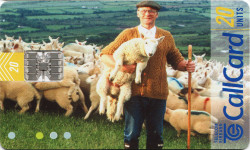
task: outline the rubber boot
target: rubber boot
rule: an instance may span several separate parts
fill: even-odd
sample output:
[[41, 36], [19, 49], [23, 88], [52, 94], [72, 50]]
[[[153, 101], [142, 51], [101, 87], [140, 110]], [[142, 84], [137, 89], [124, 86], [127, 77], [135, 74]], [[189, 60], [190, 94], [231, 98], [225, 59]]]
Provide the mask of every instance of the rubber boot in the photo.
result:
[[124, 145], [124, 149], [139, 149], [139, 140], [135, 140], [137, 141], [125, 142]]
[[161, 141], [155, 142], [157, 141], [147, 141], [146, 145], [146, 149], [162, 149], [163, 147], [163, 142]]

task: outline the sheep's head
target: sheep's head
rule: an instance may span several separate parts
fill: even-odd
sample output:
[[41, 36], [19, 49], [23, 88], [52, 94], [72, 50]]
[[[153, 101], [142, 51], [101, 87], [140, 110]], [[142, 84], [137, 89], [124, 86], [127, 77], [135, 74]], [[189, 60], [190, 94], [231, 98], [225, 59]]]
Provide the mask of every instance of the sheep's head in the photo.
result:
[[145, 50], [145, 52], [148, 57], [151, 57], [155, 54], [158, 44], [166, 37], [164, 36], [161, 37], [156, 39], [154, 38], [144, 38]]
[[166, 111], [164, 116], [164, 120], [168, 122], [169, 122], [169, 119], [173, 110], [172, 110], [168, 108], [166, 108]]

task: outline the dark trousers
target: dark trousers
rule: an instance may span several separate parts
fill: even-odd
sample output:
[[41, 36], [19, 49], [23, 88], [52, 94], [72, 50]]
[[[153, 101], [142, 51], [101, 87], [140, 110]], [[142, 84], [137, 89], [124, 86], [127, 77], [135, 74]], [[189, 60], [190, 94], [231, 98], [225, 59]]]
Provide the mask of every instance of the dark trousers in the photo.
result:
[[164, 100], [135, 96], [136, 97], [132, 97], [129, 101], [125, 102], [124, 107], [125, 118], [125, 122], [124, 139], [125, 149], [138, 149], [139, 145], [139, 139], [142, 127], [144, 120], [146, 121], [147, 140], [146, 148], [149, 149], [161, 149], [163, 146], [162, 134], [163, 132], [163, 124], [164, 116], [166, 109], [166, 100]]

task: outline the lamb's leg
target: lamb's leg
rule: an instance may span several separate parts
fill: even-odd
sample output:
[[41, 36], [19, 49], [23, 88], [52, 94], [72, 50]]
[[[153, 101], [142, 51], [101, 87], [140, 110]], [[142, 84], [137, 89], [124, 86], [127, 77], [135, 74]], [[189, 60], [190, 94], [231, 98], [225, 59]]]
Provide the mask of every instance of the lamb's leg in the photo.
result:
[[193, 136], [197, 135], [192, 131], [191, 130], [191, 135]]
[[39, 112], [41, 99], [37, 99], [37, 103], [36, 107], [35, 112]]
[[101, 99], [100, 100], [99, 113], [101, 115], [105, 113], [105, 103], [107, 100], [107, 95], [103, 93], [98, 94], [100, 95]]
[[70, 105], [65, 109], [67, 110], [65, 114], [66, 117], [70, 116], [73, 112], [73, 107], [74, 106]]
[[96, 90], [98, 94], [100, 97], [99, 113], [101, 115], [105, 113], [105, 103], [107, 100], [107, 95], [109, 87], [109, 85], [106, 79], [105, 75], [102, 75], [100, 79], [99, 79], [97, 83], [97, 87]]
[[73, 106], [71, 104], [71, 100], [70, 100], [65, 97], [59, 97], [62, 99], [56, 99], [56, 101], [60, 107], [66, 110], [65, 116], [67, 117], [71, 115], [73, 112]]
[[118, 59], [116, 59], [116, 61], [115, 68], [111, 71], [109, 79], [111, 81], [113, 81], [118, 71], [119, 71], [123, 64], [123, 57], [122, 57]]
[[72, 95], [74, 91], [75, 89], [76, 91], [76, 84], [71, 81], [63, 81], [59, 83], [61, 84], [61, 86], [65, 87], [69, 87], [68, 94], [68, 99], [71, 100], [72, 100]]
[[25, 112], [29, 109], [29, 107], [28, 103], [32, 101], [33, 99], [32, 95], [31, 97], [27, 96], [29, 97], [24, 97], [28, 95], [22, 95], [24, 96], [20, 96], [17, 98], [17, 102], [18, 104], [21, 108], [21, 111], [20, 109], [19, 114], [23, 114]]
[[25, 112], [29, 109], [29, 107], [28, 103], [22, 104], [24, 103], [19, 103], [20, 108], [21, 106], [21, 111], [20, 109], [19, 114], [23, 114]]
[[19, 112], [19, 114], [22, 114], [28, 110], [29, 108], [28, 104], [26, 105], [24, 105], [20, 108], [22, 108]]
[[120, 93], [118, 99], [116, 114], [115, 115], [114, 120], [118, 121], [119, 119], [120, 121], [120, 117], [123, 112], [123, 107], [125, 102], [129, 100], [131, 96], [131, 84], [129, 83], [127, 83], [123, 85], [120, 88]]
[[176, 129], [177, 133], [177, 137], [180, 137], [181, 132], [181, 128], [177, 127], [173, 127]]
[[141, 77], [142, 71], [146, 68], [147, 64], [147, 60], [146, 62], [138, 63], [137, 64], [136, 69], [136, 73], [135, 82], [136, 84], [140, 84], [141, 82]]
[[99, 101], [98, 103], [94, 102], [92, 102], [91, 105], [91, 107], [90, 107], [88, 112], [85, 116], [84, 118], [85, 120], [88, 119], [93, 110], [95, 110], [99, 105]]
[[39, 112], [41, 99], [42, 98], [40, 94], [34, 89], [35, 96], [37, 103], [36, 107], [35, 112]]
[[[3, 106], [4, 98], [4, 97], [1, 93], [0, 96], [0, 108], [3, 112], [4, 110], [4, 104]], [[1, 90], [0, 92], [2, 93]]]
[[0, 108], [3, 112], [4, 111], [4, 107], [3, 102], [4, 101], [0, 100]]
[[85, 98], [83, 93], [79, 87], [78, 85], [77, 87], [78, 91], [77, 89], [79, 95], [79, 99], [80, 99], [82, 106], [82, 108], [86, 114], [88, 111], [88, 109], [85, 102]]
[[107, 116], [110, 121], [114, 122], [115, 121], [114, 118], [116, 110], [116, 102], [117, 100], [109, 96], [108, 95], [107, 108]]

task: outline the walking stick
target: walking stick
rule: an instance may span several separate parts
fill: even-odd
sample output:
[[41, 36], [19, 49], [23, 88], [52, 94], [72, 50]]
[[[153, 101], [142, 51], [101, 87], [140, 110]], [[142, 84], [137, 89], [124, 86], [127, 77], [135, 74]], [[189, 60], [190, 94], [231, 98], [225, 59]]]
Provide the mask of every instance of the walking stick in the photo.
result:
[[[190, 149], [190, 142], [191, 126], [191, 79], [192, 75], [191, 72], [188, 72], [188, 133], [187, 137], [188, 135], [187, 140], [187, 149]], [[192, 60], [192, 45], [188, 45], [188, 61], [191, 62]]]

